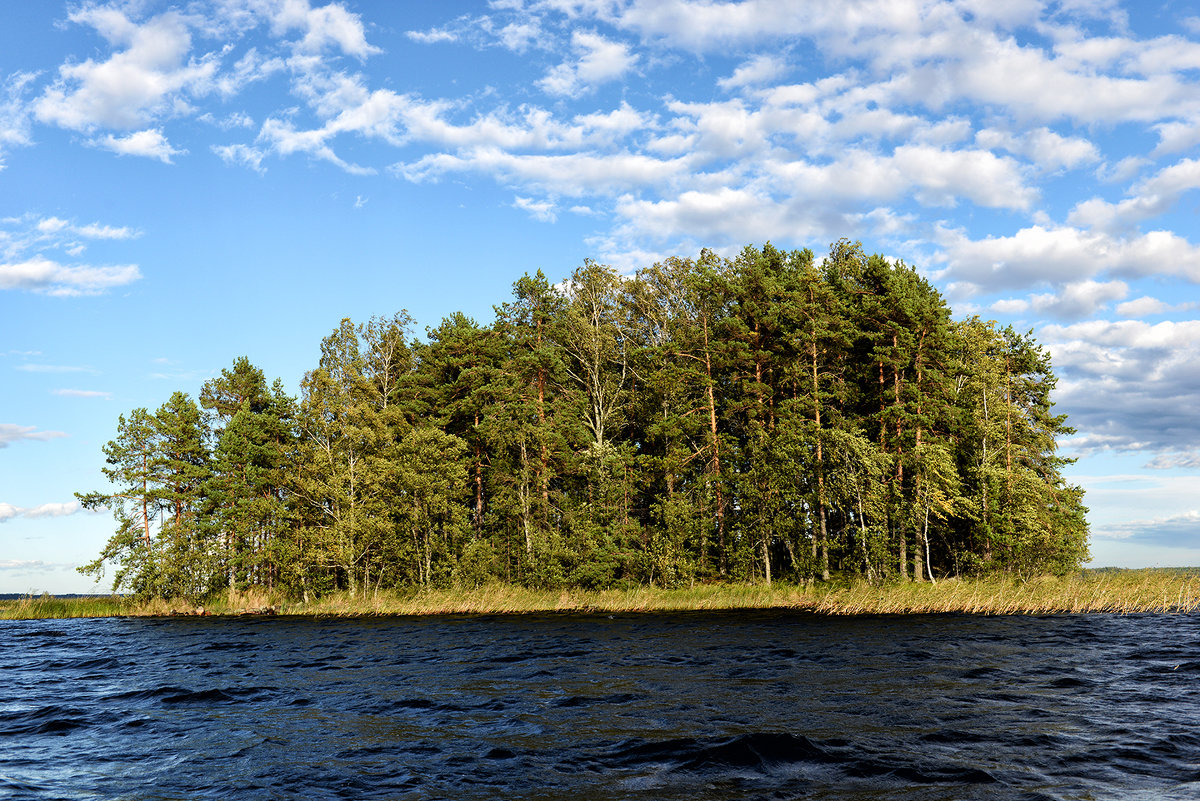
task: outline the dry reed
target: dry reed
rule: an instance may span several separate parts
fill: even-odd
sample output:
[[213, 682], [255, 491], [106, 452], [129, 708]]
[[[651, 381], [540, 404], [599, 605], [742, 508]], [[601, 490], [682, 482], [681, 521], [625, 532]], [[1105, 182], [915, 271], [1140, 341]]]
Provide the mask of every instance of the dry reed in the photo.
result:
[[644, 587], [616, 590], [539, 590], [497, 583], [477, 588], [428, 589], [420, 591], [385, 591], [363, 594], [335, 593], [303, 604], [262, 589], [221, 594], [199, 605], [161, 599], [141, 601], [116, 596], [85, 598], [26, 597], [15, 601], [0, 601], [0, 619], [133, 616], [282, 614], [322, 617], [463, 614], [679, 612], [749, 609], [796, 609], [831, 615], [948, 613], [1007, 614], [1190, 612], [1200, 608], [1200, 570], [1087, 571], [1068, 577], [949, 579], [932, 584], [925, 582], [876, 584], [860, 581], [842, 586], [712, 584], [674, 589]]

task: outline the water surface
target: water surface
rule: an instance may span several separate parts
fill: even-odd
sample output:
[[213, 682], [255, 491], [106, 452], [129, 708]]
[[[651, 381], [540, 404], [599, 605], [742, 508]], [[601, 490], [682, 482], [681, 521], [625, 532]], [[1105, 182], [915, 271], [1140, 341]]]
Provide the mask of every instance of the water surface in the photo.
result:
[[162, 799], [227, 798], [563, 799], [1144, 799], [1200, 797], [1200, 615], [989, 617], [948, 615], [834, 618], [778, 611], [655, 615], [452, 616], [353, 620], [172, 618], [2, 622], [0, 635], [0, 797]]

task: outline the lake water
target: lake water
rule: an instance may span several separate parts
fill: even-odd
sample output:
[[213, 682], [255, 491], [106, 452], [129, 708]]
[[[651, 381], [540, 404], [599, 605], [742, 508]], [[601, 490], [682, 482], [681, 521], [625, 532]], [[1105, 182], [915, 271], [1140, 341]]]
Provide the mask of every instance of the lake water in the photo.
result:
[[178, 618], [0, 622], [0, 798], [227, 799], [231, 798], [560, 799], [1117, 799], [1200, 798], [1200, 615], [981, 617], [954, 615], [834, 618], [775, 611], [719, 614], [475, 616], [351, 620]]

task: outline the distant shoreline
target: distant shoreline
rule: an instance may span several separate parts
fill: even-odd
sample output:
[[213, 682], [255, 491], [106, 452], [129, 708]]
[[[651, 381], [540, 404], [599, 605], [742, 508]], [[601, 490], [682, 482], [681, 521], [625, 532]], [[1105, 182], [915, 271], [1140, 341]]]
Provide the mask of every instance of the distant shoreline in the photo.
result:
[[804, 611], [825, 615], [964, 613], [988, 615], [1012, 614], [1190, 612], [1200, 608], [1200, 569], [1190, 569], [1091, 570], [1066, 578], [1046, 576], [1023, 580], [1006, 577], [943, 580], [934, 585], [916, 582], [875, 585], [861, 581], [846, 585], [772, 585], [716, 584], [670, 589], [644, 587], [596, 591], [577, 589], [541, 590], [498, 584], [472, 589], [434, 589], [408, 592], [384, 591], [354, 598], [343, 592], [304, 603], [259, 589], [230, 596], [225, 594], [202, 603], [163, 599], [141, 600], [118, 596], [24, 596], [0, 598], [0, 619], [270, 615], [304, 617], [364, 617], [475, 614], [570, 613], [638, 613], [772, 609]]

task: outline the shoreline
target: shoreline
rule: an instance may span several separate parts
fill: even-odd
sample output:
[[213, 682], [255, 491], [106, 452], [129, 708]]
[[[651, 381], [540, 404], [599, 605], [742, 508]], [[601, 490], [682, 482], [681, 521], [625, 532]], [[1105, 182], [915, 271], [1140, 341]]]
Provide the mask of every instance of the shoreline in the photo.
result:
[[76, 597], [32, 596], [0, 601], [0, 620], [122, 617], [224, 617], [264, 616], [326, 618], [455, 615], [654, 613], [756, 610], [792, 610], [832, 616], [958, 613], [985, 615], [1184, 613], [1200, 609], [1200, 569], [1091, 570], [1068, 577], [945, 579], [933, 584], [919, 582], [874, 584], [861, 581], [845, 585], [774, 585], [712, 584], [674, 589], [646, 587], [612, 590], [535, 590], [513, 585], [494, 584], [472, 589], [429, 589], [418, 591], [384, 591], [353, 597], [344, 591], [305, 603], [255, 588], [232, 596], [224, 593], [201, 604], [162, 599], [140, 600], [116, 596]]

